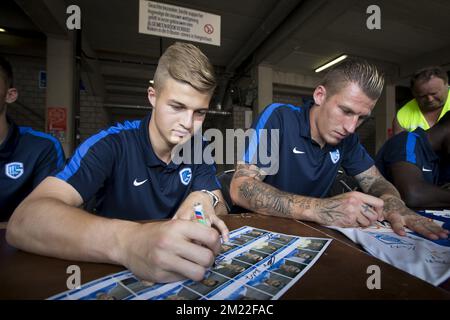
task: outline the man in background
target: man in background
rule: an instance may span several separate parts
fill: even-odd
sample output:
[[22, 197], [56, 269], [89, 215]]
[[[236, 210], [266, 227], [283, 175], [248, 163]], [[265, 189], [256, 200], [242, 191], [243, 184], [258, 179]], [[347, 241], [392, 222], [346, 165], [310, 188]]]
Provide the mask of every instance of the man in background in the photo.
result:
[[14, 122], [7, 114], [7, 105], [16, 101], [18, 97], [18, 92], [13, 83], [13, 75], [12, 68], [9, 62], [0, 56], [0, 221], [4, 221], [8, 220], [14, 210], [23, 199], [30, 194], [35, 187], [55, 170], [63, 166], [65, 159], [63, 150], [59, 141], [51, 135], [36, 131], [29, 127], [19, 127]]
[[446, 113], [434, 126], [426, 131], [419, 127], [411, 132], [402, 132], [388, 140], [381, 148], [376, 157], [376, 165], [385, 178], [392, 182], [399, 191], [402, 198], [409, 207], [418, 208], [450, 208], [450, 190], [446, 190], [440, 187], [439, 184], [449, 182], [442, 178], [442, 168], [450, 167], [448, 160], [450, 155], [450, 113]]
[[414, 130], [418, 127], [427, 130], [440, 120], [446, 112], [450, 111], [450, 104], [448, 82], [448, 77], [446, 71], [439, 67], [427, 67], [416, 72], [411, 79], [411, 90], [414, 98], [402, 107], [397, 113], [393, 121], [393, 129], [395, 134], [405, 130], [410, 132]]

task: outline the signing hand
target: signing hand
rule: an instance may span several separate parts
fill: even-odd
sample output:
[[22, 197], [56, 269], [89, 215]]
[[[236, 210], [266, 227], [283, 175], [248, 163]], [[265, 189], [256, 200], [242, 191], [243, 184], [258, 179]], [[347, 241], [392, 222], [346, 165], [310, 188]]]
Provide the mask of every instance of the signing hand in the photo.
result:
[[194, 204], [198, 203], [202, 204], [204, 214], [207, 222], [209, 226], [213, 226], [217, 228], [221, 234], [224, 241], [229, 241], [229, 231], [227, 227], [223, 221], [216, 215], [211, 199], [209, 195], [203, 192], [196, 191], [191, 193], [184, 201], [179, 208], [175, 214], [173, 218], [174, 220], [178, 219], [185, 220], [195, 220]]
[[360, 192], [353, 191], [330, 198], [324, 199], [319, 199], [315, 209], [316, 215], [316, 222], [325, 225], [343, 227], [366, 227], [372, 224], [377, 220], [381, 221], [383, 218], [382, 214], [383, 204], [383, 200]]
[[170, 220], [163, 222], [157, 222], [135, 225], [124, 231], [119, 235], [122, 239], [123, 246], [118, 249], [120, 257], [118, 261], [129, 269], [136, 275], [142, 279], [154, 282], [169, 282], [181, 280], [187, 278], [197, 281], [203, 280], [206, 271], [213, 263], [220, 250], [219, 235], [215, 229], [206, 226], [197, 222], [178, 220]]

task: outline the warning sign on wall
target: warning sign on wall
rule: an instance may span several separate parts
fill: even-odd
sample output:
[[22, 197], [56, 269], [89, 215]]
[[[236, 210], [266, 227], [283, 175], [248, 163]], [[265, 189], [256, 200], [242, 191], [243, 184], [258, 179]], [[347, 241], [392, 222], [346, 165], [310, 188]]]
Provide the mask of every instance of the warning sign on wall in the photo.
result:
[[66, 135], [67, 127], [67, 112], [66, 108], [60, 107], [48, 107], [47, 110], [47, 132], [51, 134], [57, 138], [63, 143], [64, 143]]
[[174, 38], [220, 46], [220, 27], [221, 17], [218, 15], [167, 4], [144, 0], [140, 0], [139, 13], [139, 33], [148, 34], [165, 37]]

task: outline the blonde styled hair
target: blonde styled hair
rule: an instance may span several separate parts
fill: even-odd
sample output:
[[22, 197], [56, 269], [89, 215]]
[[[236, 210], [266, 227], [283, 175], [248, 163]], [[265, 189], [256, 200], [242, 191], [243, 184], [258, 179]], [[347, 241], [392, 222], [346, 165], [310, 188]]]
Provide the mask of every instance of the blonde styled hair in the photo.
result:
[[157, 91], [162, 89], [167, 78], [170, 77], [174, 80], [188, 84], [199, 92], [212, 94], [216, 86], [216, 81], [213, 67], [206, 56], [201, 52], [199, 48], [191, 44], [186, 43], [176, 42], [176, 43], [167, 48], [163, 55], [160, 57], [154, 77], [154, 87]]
[[350, 83], [356, 83], [365, 94], [372, 100], [377, 100], [380, 96], [382, 92], [384, 84], [384, 75], [378, 70], [376, 66], [364, 60], [356, 59], [350, 59], [343, 62], [332, 69], [325, 75], [320, 84], [324, 86], [327, 90], [327, 97], [331, 96], [337, 93]]

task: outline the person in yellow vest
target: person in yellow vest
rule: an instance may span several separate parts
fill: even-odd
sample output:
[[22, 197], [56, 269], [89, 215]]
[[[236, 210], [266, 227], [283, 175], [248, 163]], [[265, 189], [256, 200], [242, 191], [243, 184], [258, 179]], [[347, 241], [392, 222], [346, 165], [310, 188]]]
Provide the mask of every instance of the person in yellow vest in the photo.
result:
[[393, 121], [393, 128], [394, 134], [404, 131], [413, 131], [418, 127], [427, 130], [440, 120], [446, 112], [450, 110], [450, 105], [448, 81], [447, 73], [440, 67], [433, 66], [418, 70], [413, 76], [411, 80], [411, 88], [414, 98], [403, 106], [398, 112]]

